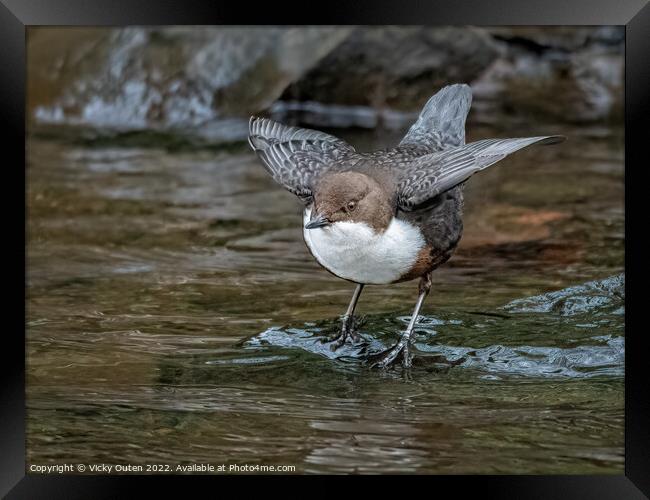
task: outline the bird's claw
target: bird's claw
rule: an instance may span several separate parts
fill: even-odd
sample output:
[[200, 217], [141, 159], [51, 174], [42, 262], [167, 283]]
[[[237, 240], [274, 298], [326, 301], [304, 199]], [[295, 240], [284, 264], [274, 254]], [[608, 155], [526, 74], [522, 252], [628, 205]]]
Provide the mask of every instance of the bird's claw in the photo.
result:
[[343, 321], [340, 333], [332, 337], [327, 338], [325, 342], [332, 342], [329, 349], [335, 351], [345, 344], [348, 338], [354, 343], [360, 342], [362, 338], [356, 330], [354, 318], [343, 318]]
[[401, 358], [401, 364], [406, 370], [412, 366], [412, 356], [410, 342], [408, 339], [401, 338], [399, 342], [392, 347], [384, 351], [370, 356], [368, 360], [371, 368], [377, 368], [386, 369]]

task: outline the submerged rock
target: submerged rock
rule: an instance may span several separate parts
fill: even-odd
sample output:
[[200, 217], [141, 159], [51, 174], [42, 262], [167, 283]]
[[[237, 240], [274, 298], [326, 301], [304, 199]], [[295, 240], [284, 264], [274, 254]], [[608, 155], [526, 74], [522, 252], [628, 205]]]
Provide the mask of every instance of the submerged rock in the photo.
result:
[[[624, 274], [557, 291], [513, 301], [497, 311], [465, 311], [458, 309], [440, 316], [420, 316], [415, 328], [414, 345], [417, 352], [415, 366], [433, 369], [469, 369], [477, 371], [480, 378], [497, 379], [504, 376], [581, 378], [600, 376], [622, 376], [624, 372], [625, 341], [624, 336]], [[410, 320], [409, 316], [366, 316], [358, 327], [361, 342], [345, 344], [333, 352], [329, 335], [338, 332], [338, 320], [306, 324], [299, 327], [271, 327], [243, 342], [244, 351], [255, 358], [294, 351], [354, 364], [365, 364], [375, 354], [388, 348], [396, 342], [397, 334]]]
[[[592, 335], [570, 345], [529, 345], [525, 344], [505, 345], [496, 343], [482, 346], [457, 345], [441, 331], [440, 336], [428, 326], [419, 326], [414, 346], [417, 353], [414, 363], [416, 367], [463, 370], [467, 369], [474, 370], [480, 378], [497, 379], [504, 376], [535, 377], [585, 378], [599, 376], [622, 376], [624, 372], [625, 338], [617, 335]], [[352, 364], [366, 364], [370, 357], [394, 345], [394, 340], [380, 331], [362, 331], [363, 341], [355, 344], [346, 344], [336, 351], [332, 351], [322, 335], [323, 331], [310, 325], [302, 328], [284, 328], [272, 327], [242, 343], [246, 356], [239, 356], [223, 363], [235, 364], [276, 362], [282, 352], [300, 352]], [[579, 325], [566, 325], [567, 330], [572, 336]], [[478, 338], [466, 338], [467, 342], [481, 342]], [[516, 342], [517, 332], [513, 331], [512, 342]], [[444, 322], [436, 327], [445, 330]], [[463, 329], [462, 322], [456, 329]], [[526, 328], [526, 323], [518, 326]]]
[[625, 289], [625, 283], [624, 274], [620, 274], [605, 279], [588, 282], [584, 284], [545, 294], [514, 300], [503, 308], [514, 313], [540, 313], [553, 312], [563, 316], [572, 316], [604, 309], [608, 311], [620, 308], [621, 313], [623, 312]]

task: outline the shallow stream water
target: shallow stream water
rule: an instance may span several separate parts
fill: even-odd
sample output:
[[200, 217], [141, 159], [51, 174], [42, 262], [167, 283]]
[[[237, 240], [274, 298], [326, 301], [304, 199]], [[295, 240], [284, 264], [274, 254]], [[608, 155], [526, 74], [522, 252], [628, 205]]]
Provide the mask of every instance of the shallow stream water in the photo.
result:
[[[84, 141], [68, 133], [30, 134], [28, 141], [28, 261], [27, 344], [28, 464], [82, 463], [294, 465], [297, 473], [623, 473], [624, 277], [623, 138], [620, 128], [536, 127], [534, 134], [563, 133], [570, 139], [560, 146], [530, 148], [473, 177], [466, 188], [465, 235], [455, 256], [434, 274], [432, 291], [424, 306], [416, 334], [417, 357], [411, 372], [369, 370], [364, 361], [368, 354], [391, 345], [407, 322], [417, 294], [417, 283], [366, 287], [359, 303], [361, 343], [333, 353], [322, 339], [336, 328], [354, 287], [319, 268], [303, 245], [299, 201], [276, 185], [244, 144], [219, 147], [169, 147], [168, 137], [133, 136]], [[352, 130], [334, 131], [364, 151], [387, 146], [399, 140], [399, 133]], [[474, 127], [470, 140], [527, 133]]]

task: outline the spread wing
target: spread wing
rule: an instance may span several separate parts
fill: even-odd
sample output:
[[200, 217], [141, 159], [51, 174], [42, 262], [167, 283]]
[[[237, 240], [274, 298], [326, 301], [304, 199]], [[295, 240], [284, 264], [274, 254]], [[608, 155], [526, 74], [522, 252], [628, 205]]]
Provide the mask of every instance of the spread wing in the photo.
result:
[[272, 120], [251, 117], [249, 124], [249, 143], [276, 182], [300, 198], [306, 203], [310, 203], [312, 198], [312, 187], [317, 179], [325, 172], [340, 167], [341, 160], [355, 152], [354, 148], [342, 140], [326, 133], [308, 129], [286, 126]]
[[465, 181], [475, 173], [492, 165], [514, 152], [533, 144], [554, 144], [565, 140], [564, 136], [544, 136], [539, 137], [504, 139], [487, 139], [418, 157], [406, 165], [401, 172], [401, 179], [398, 186], [398, 206], [405, 211], [410, 211], [423, 204], [437, 195], [444, 192]]
[[465, 141], [465, 126], [466, 118], [469, 112], [472, 100], [471, 88], [465, 84], [454, 84], [443, 88], [430, 98], [419, 115], [418, 119], [411, 127], [398, 146], [408, 148], [421, 154], [431, 153], [445, 149], [462, 145]]

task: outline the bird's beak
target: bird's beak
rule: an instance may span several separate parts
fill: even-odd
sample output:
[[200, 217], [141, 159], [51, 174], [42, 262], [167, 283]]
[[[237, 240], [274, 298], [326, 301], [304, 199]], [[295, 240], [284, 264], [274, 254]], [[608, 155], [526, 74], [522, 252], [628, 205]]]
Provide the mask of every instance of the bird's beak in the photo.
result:
[[309, 222], [305, 225], [305, 229], [311, 229], [323, 227], [329, 225], [330, 221], [325, 217], [321, 213], [311, 217]]

